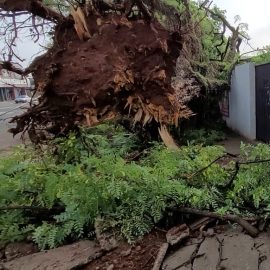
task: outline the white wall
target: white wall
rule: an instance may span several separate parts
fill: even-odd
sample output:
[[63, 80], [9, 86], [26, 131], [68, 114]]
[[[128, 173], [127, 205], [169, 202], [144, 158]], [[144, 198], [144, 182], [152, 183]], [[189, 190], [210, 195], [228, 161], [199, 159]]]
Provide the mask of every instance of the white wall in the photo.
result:
[[246, 63], [241, 65], [236, 66], [232, 74], [231, 89], [229, 95], [229, 117], [225, 117], [228, 127], [245, 137], [252, 140], [256, 139], [256, 111], [255, 88], [255, 65], [252, 63]]

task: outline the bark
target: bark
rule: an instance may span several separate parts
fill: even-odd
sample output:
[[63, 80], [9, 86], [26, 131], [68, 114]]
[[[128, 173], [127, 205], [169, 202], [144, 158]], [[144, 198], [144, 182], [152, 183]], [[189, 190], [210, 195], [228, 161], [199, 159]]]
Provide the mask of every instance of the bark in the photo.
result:
[[23, 71], [23, 69], [13, 65], [12, 63], [8, 61], [3, 61], [5, 62], [0, 63], [0, 70], [3, 69], [16, 73], [23, 76], [26, 75], [27, 75], [25, 71], [24, 69]]
[[152, 270], [157, 270], [161, 269], [162, 264], [166, 255], [169, 245], [168, 243], [163, 243], [165, 244], [161, 244], [163, 245], [161, 246], [153, 266]]
[[246, 230], [249, 235], [253, 237], [255, 237], [257, 236], [259, 232], [258, 229], [253, 226], [247, 221], [239, 216], [230, 214], [221, 215], [216, 213], [207, 211], [199, 210], [191, 208], [179, 207], [181, 208], [174, 208], [170, 209], [170, 210], [181, 213], [192, 214], [207, 217], [214, 218], [222, 220], [226, 220], [237, 223]]
[[[235, 27], [231, 25], [224, 15], [218, 12], [216, 12], [208, 7], [204, 5], [201, 7], [204, 9], [213, 16], [217, 18], [222, 22], [225, 27], [231, 31], [231, 37], [228, 38], [228, 46], [224, 56], [222, 60], [233, 61], [237, 53], [239, 53], [240, 46], [243, 40], [244, 39], [248, 39], [240, 32], [240, 28], [239, 26]], [[225, 32], [223, 32], [223, 37], [225, 34]]]
[[40, 17], [50, 21], [61, 22], [59, 21], [65, 20], [65, 17], [52, 9], [47, 7], [43, 4], [41, 0], [0, 0], [0, 8], [6, 11], [15, 12], [19, 12], [26, 11]]

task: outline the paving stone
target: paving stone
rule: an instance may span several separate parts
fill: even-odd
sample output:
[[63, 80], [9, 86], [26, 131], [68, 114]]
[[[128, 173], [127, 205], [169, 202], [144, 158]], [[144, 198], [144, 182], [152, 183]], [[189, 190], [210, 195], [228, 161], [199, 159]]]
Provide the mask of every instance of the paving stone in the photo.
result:
[[186, 265], [188, 266], [183, 266], [179, 268], [175, 269], [178, 270], [192, 270], [192, 265], [190, 264]]
[[186, 262], [188, 263], [193, 253], [195, 252], [198, 245], [196, 244], [193, 245], [185, 246], [179, 249], [167, 257], [164, 262], [162, 266], [162, 269], [165, 270], [172, 270], [179, 269], [184, 270], [184, 269], [179, 267], [183, 266]]
[[93, 260], [98, 257], [102, 255], [100, 248], [94, 242], [90, 241], [81, 241], [74, 244], [65, 246], [47, 251], [40, 252], [20, 258], [11, 261], [3, 264], [3, 268], [6, 270], [66, 270], [70, 270], [83, 265]]
[[193, 270], [216, 270], [219, 260], [219, 243], [214, 237], [212, 238], [206, 238], [202, 244], [201, 245], [197, 254], [198, 257], [194, 260], [193, 266]]
[[255, 246], [258, 252], [259, 252], [260, 260], [259, 270], [269, 270], [270, 268], [270, 233], [268, 232], [266, 233], [261, 233], [255, 240]]
[[221, 241], [223, 238], [222, 255], [222, 260], [220, 265], [220, 269], [245, 270], [253, 270], [258, 269], [259, 253], [254, 246], [254, 239], [247, 235], [243, 234], [233, 233], [229, 232], [222, 235], [217, 236]]

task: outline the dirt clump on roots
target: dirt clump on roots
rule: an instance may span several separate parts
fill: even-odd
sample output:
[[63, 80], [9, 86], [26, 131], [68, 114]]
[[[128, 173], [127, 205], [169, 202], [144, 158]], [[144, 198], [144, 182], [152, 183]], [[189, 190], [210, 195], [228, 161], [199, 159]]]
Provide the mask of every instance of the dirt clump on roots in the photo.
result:
[[[19, 117], [15, 117], [12, 121], [17, 123], [17, 127], [11, 130], [15, 134], [28, 131], [31, 139], [41, 139], [46, 137], [43, 133], [57, 135], [62, 134], [81, 125], [93, 126], [101, 122], [121, 116], [127, 116], [135, 122], [140, 122], [143, 126], [153, 122], [163, 125], [177, 125], [179, 120], [188, 118], [193, 112], [186, 106], [187, 98], [183, 98], [185, 85], [173, 82], [177, 60], [181, 54], [182, 43], [180, 31], [169, 31], [160, 23], [156, 19], [149, 22], [141, 18], [129, 19], [122, 15], [110, 13], [104, 15], [93, 13], [87, 14], [80, 9], [72, 13], [74, 20], [65, 21], [56, 26], [54, 45], [46, 54], [36, 59], [31, 66], [36, 86], [36, 90], [42, 94], [39, 104], [31, 107], [26, 113]], [[188, 95], [193, 96], [189, 91]]]

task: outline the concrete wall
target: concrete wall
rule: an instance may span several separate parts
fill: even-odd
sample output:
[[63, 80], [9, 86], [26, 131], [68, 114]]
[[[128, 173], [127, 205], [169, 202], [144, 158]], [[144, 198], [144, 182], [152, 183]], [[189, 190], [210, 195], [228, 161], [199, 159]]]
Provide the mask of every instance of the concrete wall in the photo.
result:
[[232, 74], [232, 80], [231, 89], [229, 95], [229, 116], [225, 117], [228, 127], [245, 137], [252, 140], [256, 139], [256, 111], [255, 88], [255, 65], [252, 63], [247, 63], [245, 64], [236, 66], [236, 67]]

